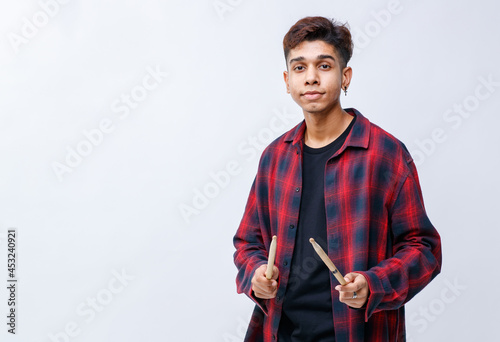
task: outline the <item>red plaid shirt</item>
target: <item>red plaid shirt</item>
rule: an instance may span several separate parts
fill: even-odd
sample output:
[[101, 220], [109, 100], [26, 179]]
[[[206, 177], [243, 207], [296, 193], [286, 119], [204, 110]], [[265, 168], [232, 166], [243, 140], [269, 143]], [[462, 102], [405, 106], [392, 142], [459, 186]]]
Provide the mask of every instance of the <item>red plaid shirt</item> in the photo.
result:
[[[368, 282], [370, 293], [367, 303], [360, 309], [353, 309], [340, 302], [338, 292], [333, 288], [338, 284], [334, 276], [330, 275], [336, 341], [405, 341], [404, 304], [417, 294], [441, 271], [441, 238], [427, 216], [415, 165], [405, 145], [393, 136], [371, 122], [353, 107], [345, 111], [358, 117], [343, 145], [328, 161], [325, 171], [325, 195], [327, 227], [327, 253], [342, 274], [357, 272], [363, 274]], [[234, 261], [238, 271], [236, 280], [238, 293], [244, 293], [257, 303], [244, 341], [276, 341], [282, 305], [288, 283], [298, 221], [302, 187], [302, 150], [305, 127], [305, 120], [274, 141], [264, 151], [260, 160], [257, 174], [252, 186], [241, 223], [234, 237]], [[277, 297], [265, 301], [254, 296], [251, 287], [251, 280], [256, 269], [267, 262], [268, 250], [273, 234], [278, 236], [276, 264], [280, 270]]]

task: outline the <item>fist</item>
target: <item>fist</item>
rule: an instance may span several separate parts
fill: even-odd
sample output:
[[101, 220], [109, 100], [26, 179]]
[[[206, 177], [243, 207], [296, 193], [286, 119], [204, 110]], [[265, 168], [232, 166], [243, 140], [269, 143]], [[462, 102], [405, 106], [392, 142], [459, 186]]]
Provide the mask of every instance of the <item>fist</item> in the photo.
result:
[[254, 293], [257, 298], [266, 299], [271, 299], [275, 297], [277, 292], [278, 285], [277, 280], [279, 275], [279, 271], [277, 267], [273, 265], [273, 274], [271, 279], [269, 280], [265, 277], [265, 273], [268, 265], [261, 265], [255, 272], [251, 282], [252, 284], [252, 289]]
[[[347, 283], [346, 285], [338, 285], [334, 288], [339, 292], [339, 301], [345, 304], [354, 308], [361, 308], [366, 302], [368, 298], [369, 294], [369, 289], [368, 284], [366, 278], [362, 275], [358, 273], [353, 273], [348, 274], [344, 277]], [[356, 293], [356, 296], [353, 294]]]

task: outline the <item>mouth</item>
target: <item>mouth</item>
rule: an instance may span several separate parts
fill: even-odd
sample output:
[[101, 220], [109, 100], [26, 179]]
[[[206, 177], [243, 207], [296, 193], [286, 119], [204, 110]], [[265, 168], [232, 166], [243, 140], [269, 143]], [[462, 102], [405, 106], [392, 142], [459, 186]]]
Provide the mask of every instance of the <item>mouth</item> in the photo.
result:
[[311, 91], [303, 94], [302, 96], [309, 100], [315, 100], [321, 97], [324, 93], [322, 93], [315, 91]]

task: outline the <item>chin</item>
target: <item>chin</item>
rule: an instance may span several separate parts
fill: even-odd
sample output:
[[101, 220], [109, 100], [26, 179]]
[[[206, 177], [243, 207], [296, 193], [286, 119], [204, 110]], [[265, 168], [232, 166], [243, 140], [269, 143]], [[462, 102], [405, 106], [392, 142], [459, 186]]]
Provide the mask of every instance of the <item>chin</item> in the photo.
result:
[[325, 106], [318, 105], [314, 105], [308, 104], [308, 105], [301, 106], [303, 110], [308, 112], [311, 113], [320, 113], [324, 112], [325, 108]]

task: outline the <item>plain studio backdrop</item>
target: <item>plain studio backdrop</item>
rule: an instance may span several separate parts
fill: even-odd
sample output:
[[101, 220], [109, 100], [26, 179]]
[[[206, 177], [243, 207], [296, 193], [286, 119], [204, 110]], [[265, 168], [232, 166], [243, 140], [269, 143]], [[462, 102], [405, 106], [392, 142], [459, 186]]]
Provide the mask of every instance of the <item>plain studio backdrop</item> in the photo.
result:
[[[285, 69], [282, 46], [283, 36], [299, 18], [316, 14], [348, 22], [354, 38], [353, 77], [347, 96], [341, 95], [342, 108], [352, 107], [406, 144], [416, 162], [428, 215], [443, 238], [443, 272], [405, 307], [409, 341], [495, 341], [499, 321], [498, 294], [499, 189], [498, 170], [500, 83], [499, 6], [496, 1], [256, 1], [233, 0], [159, 1], [112, 1], [42, 0], [9, 2], [2, 0], [0, 12], [0, 273], [1, 340], [39, 342], [62, 341], [242, 341], [253, 306], [249, 298], [236, 293], [232, 238], [240, 222], [262, 148], [303, 119], [302, 111], [286, 92], [282, 74]], [[10, 318], [7, 260], [8, 234], [10, 228], [16, 228], [16, 286], [15, 335], [8, 333]]]

